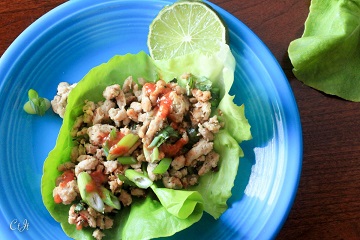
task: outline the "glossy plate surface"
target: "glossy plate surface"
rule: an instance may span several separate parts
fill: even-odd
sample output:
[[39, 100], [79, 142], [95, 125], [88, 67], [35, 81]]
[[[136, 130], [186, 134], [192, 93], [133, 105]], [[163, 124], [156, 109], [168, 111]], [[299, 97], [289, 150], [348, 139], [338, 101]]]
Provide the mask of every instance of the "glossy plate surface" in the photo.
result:
[[[83, 1], [74, 1], [67, 2], [46, 14], [22, 33], [2, 56], [0, 63], [0, 130], [1, 141], [0, 162], [1, 193], [0, 198], [0, 236], [4, 239], [68, 239], [61, 229], [60, 225], [52, 219], [42, 203], [40, 188], [43, 161], [54, 146], [62, 120], [50, 111], [43, 117], [28, 115], [21, 108], [26, 101], [28, 89], [33, 88], [42, 96], [52, 99], [55, 94], [58, 83], [62, 81], [77, 82], [92, 68], [108, 60], [116, 54], [135, 53], [147, 49], [146, 43], [149, 24], [163, 6], [171, 3], [171, 1], [120, 0], [104, 1], [97, 0]], [[245, 156], [241, 161], [232, 196], [228, 202], [229, 208], [218, 221], [213, 219], [205, 213], [202, 220], [186, 230], [175, 235], [172, 239], [267, 239], [275, 237], [284, 222], [291, 207], [297, 188], [301, 170], [302, 154], [302, 135], [298, 111], [291, 89], [283, 72], [273, 56], [263, 43], [240, 21], [224, 10], [211, 4], [221, 15], [229, 27], [230, 36], [229, 43], [237, 62], [234, 85], [230, 93], [236, 94], [235, 102], [246, 105], [246, 114], [252, 127], [253, 140], [242, 143]]]

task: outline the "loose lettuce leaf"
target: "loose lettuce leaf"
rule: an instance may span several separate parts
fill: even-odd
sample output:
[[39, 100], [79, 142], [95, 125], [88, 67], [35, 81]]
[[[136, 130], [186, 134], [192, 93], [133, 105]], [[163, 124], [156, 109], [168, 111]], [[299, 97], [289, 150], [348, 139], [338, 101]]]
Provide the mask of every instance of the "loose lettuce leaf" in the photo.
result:
[[360, 59], [360, 2], [348, 0], [312, 0], [308, 17], [305, 23], [305, 29], [302, 37], [291, 42], [288, 51], [290, 59], [293, 65], [293, 72], [296, 77], [307, 85], [331, 95], [335, 95], [348, 100], [355, 101], [360, 101], [360, 77], [359, 73]]

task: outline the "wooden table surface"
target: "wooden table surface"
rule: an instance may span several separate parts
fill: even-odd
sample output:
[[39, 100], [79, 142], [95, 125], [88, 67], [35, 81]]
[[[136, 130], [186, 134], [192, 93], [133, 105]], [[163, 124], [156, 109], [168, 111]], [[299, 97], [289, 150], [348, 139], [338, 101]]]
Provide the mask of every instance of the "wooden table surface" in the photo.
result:
[[[328, 96], [304, 85], [293, 76], [291, 64], [287, 54], [287, 49], [291, 41], [301, 36], [304, 28], [304, 23], [308, 14], [310, 4], [310, 0], [212, 0], [218, 5], [237, 17], [258, 35], [274, 54], [287, 76], [297, 101], [302, 122], [304, 149], [302, 174], [297, 195], [291, 211], [277, 239], [360, 239], [360, 124], [356, 119], [360, 119], [360, 103], [349, 102], [335, 97]], [[64, 2], [63, 0], [13, 0], [0, 2], [0, 56], [22, 31], [43, 14]]]

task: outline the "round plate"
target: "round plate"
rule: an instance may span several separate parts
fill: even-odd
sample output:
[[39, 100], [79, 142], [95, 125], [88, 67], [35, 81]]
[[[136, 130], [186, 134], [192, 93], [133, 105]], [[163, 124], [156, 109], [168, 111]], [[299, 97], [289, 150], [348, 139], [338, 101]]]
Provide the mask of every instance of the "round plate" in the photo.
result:
[[[0, 235], [5, 239], [67, 239], [60, 226], [49, 214], [42, 202], [40, 187], [43, 163], [48, 153], [54, 146], [62, 120], [49, 110], [43, 117], [26, 114], [21, 108], [27, 100], [27, 91], [32, 88], [38, 91], [40, 95], [52, 99], [55, 94], [58, 83], [62, 81], [77, 82], [92, 68], [108, 60], [116, 54], [135, 53], [147, 49], [146, 43], [149, 24], [164, 5], [170, 4], [172, 1], [93, 0], [89, 1], [69, 1], [49, 12], [34, 23], [18, 37], [0, 59], [0, 128], [1, 144], [0, 159], [1, 163], [0, 174], [2, 192], [0, 196]], [[246, 114], [252, 127], [253, 140], [241, 143], [245, 156], [241, 161], [232, 196], [228, 202], [229, 208], [217, 221], [205, 213], [200, 222], [173, 236], [173, 239], [216, 239], [268, 239], [276, 236], [287, 216], [295, 196], [301, 171], [302, 153], [302, 135], [298, 111], [291, 89], [283, 72], [274, 57], [258, 37], [240, 21], [224, 10], [210, 3], [223, 18], [229, 29], [229, 44], [237, 61], [234, 84], [231, 93], [236, 95], [235, 100], [237, 104], [245, 104]]]

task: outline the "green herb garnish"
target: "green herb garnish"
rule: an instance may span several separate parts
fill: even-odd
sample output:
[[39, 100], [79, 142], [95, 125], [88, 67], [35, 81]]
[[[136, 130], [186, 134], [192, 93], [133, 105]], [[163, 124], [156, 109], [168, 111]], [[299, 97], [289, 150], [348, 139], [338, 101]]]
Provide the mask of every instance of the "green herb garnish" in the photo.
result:
[[163, 158], [155, 168], [154, 167], [153, 173], [156, 174], [162, 174], [166, 172], [170, 166], [170, 165], [172, 161], [172, 159], [170, 158]]
[[155, 136], [153, 140], [148, 147], [149, 148], [158, 147], [163, 143], [169, 138], [172, 137], [176, 137], [176, 138], [180, 137], [180, 134], [176, 131], [170, 126], [168, 126], [163, 129]]
[[41, 116], [45, 114], [46, 111], [50, 108], [51, 104], [49, 100], [45, 98], [39, 97], [38, 93], [35, 90], [31, 89], [28, 91], [28, 95], [29, 101], [26, 102], [23, 107], [24, 111], [28, 113], [29, 114], [36, 114]]

